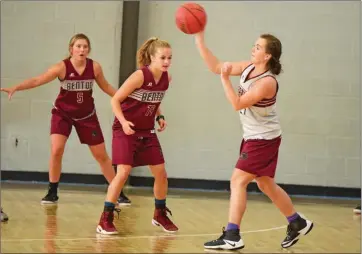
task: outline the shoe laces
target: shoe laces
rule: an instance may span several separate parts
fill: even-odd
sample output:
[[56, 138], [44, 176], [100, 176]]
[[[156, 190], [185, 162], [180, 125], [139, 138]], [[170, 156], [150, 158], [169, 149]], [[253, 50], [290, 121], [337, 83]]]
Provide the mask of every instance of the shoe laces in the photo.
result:
[[164, 208], [162, 208], [161, 211], [161, 215], [167, 217], [167, 211], [172, 217], [172, 212], [166, 207]]
[[167, 214], [168, 212], [172, 217], [172, 212], [166, 207], [164, 208], [162, 208], [160, 214], [166, 221], [168, 224], [171, 224], [172, 222], [169, 218]]
[[293, 229], [291, 225], [289, 224], [287, 228], [287, 232], [286, 235], [287, 233], [286, 240], [289, 240], [292, 236]]
[[216, 242], [224, 239], [224, 238], [226, 234], [225, 227], [223, 227], [222, 230], [222, 234], [218, 239], [214, 240], [212, 240], [212, 242]]
[[117, 214], [117, 218], [119, 219], [119, 215], [121, 211], [122, 210], [118, 208], [114, 208], [114, 212], [118, 213]]
[[118, 213], [117, 214], [117, 218], [119, 219], [119, 215], [121, 210], [122, 209], [116, 208], [115, 207], [113, 211], [109, 211], [105, 212], [104, 217], [105, 215], [105, 218], [108, 223], [112, 223], [114, 218], [114, 212]]

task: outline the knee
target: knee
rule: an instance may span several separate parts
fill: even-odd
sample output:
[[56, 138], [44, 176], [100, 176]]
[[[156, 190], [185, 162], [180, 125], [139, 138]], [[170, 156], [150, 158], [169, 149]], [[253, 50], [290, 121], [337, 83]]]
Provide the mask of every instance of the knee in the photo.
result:
[[273, 181], [269, 181], [264, 179], [257, 179], [256, 181], [259, 189], [264, 193], [271, 193], [269, 192], [273, 191], [274, 187], [275, 187], [275, 183]]
[[160, 170], [154, 175], [155, 180], [160, 181], [167, 181], [167, 177], [168, 178], [166, 170], [164, 168]]
[[129, 175], [131, 171], [132, 167], [126, 166], [119, 166], [117, 167], [117, 171], [116, 175], [120, 177], [126, 177], [126, 179]]
[[240, 176], [235, 176], [235, 175], [231, 178], [230, 185], [230, 189], [241, 188], [247, 188], [248, 184], [250, 183], [250, 180], [244, 177]]
[[102, 164], [106, 163], [110, 161], [110, 159], [106, 152], [105, 151], [103, 152], [94, 153], [94, 157], [97, 161], [98, 163]]
[[60, 159], [62, 158], [64, 151], [64, 147], [60, 146], [53, 146], [51, 150], [51, 155], [53, 158]]

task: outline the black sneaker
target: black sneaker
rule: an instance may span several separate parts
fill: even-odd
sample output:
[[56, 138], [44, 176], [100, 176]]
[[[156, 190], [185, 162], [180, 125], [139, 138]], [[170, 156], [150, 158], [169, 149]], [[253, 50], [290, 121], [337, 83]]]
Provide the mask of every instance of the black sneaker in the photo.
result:
[[8, 217], [6, 213], [5, 214], [1, 208], [1, 222], [5, 222], [8, 221], [9, 218]]
[[361, 214], [361, 205], [357, 206], [357, 207], [353, 209], [353, 212], [356, 214]]
[[117, 201], [118, 205], [121, 206], [127, 206], [131, 205], [131, 201], [129, 199], [123, 192], [124, 191], [122, 191]]
[[290, 223], [289, 224], [287, 228], [287, 235], [286, 237], [280, 245], [284, 248], [288, 248], [297, 243], [301, 235], [305, 235], [309, 233], [312, 230], [313, 226], [313, 222], [303, 218], [299, 216], [298, 218]]
[[41, 200], [41, 204], [56, 204], [59, 198], [58, 198], [57, 194], [50, 192], [48, 192], [46, 196]]
[[223, 233], [218, 239], [207, 242], [204, 244], [204, 248], [209, 249], [215, 249], [232, 250], [241, 249], [245, 247], [243, 240], [241, 239], [240, 232], [239, 230], [230, 230], [226, 231], [224, 230], [225, 228], [222, 229]]

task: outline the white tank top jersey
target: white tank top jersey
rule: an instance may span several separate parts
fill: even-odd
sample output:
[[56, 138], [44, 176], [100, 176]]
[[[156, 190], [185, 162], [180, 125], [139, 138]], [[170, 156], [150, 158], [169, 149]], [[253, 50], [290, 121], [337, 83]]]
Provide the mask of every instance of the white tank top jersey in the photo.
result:
[[[243, 127], [243, 137], [245, 140], [252, 139], [263, 139], [268, 140], [273, 139], [281, 135], [281, 129], [278, 116], [276, 110], [276, 100], [278, 89], [278, 82], [277, 85], [277, 89], [276, 93], [274, 97], [270, 99], [264, 99], [253, 105], [248, 108], [240, 110], [239, 112], [241, 123]], [[242, 72], [238, 89], [239, 96], [240, 96], [249, 91], [255, 82], [260, 79], [269, 76], [276, 78], [269, 70], [257, 76], [250, 79], [248, 77], [252, 71], [255, 67], [251, 64]]]

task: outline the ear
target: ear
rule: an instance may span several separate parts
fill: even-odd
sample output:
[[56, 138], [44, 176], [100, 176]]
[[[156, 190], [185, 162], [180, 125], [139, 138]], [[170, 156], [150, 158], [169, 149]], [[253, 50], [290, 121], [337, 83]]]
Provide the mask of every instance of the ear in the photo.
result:
[[155, 61], [155, 56], [150, 55], [150, 58], [151, 62]]
[[272, 57], [271, 54], [266, 54], [265, 59], [265, 60], [269, 61], [271, 58]]

